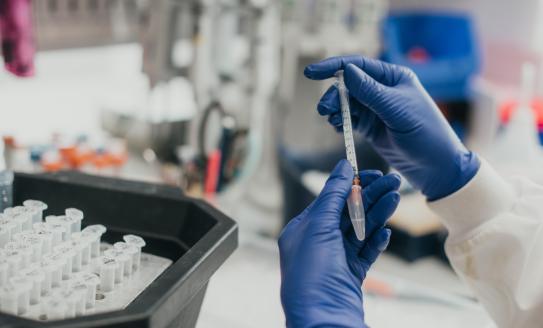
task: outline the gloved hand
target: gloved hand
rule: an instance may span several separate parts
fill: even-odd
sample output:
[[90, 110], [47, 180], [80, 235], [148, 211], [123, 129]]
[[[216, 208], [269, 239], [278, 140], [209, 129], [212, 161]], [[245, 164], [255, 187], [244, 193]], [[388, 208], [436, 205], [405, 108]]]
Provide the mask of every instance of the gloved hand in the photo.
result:
[[[370, 142], [379, 154], [404, 176], [430, 200], [442, 198], [456, 191], [469, 182], [479, 169], [480, 163], [476, 155], [465, 148], [413, 72], [407, 68], [359, 56], [347, 56], [330, 58], [319, 63], [307, 66], [304, 73], [309, 79], [320, 80], [331, 78], [339, 70], [344, 70], [345, 83], [349, 91], [353, 128], [361, 132]], [[329, 117], [329, 122], [341, 131], [342, 121], [338, 90], [332, 86], [321, 99], [318, 105], [318, 112]]]
[[386, 221], [396, 209], [400, 197], [397, 191], [400, 184], [399, 175], [391, 174], [383, 177], [379, 171], [363, 171], [360, 177], [364, 185], [363, 194], [367, 216], [366, 221], [366, 239], [362, 242], [357, 239], [346, 211], [346, 200], [350, 192], [353, 178], [353, 169], [346, 160], [342, 160], [335, 168], [318, 198], [306, 209], [285, 227], [279, 239], [280, 260], [282, 281], [281, 288], [281, 300], [286, 317], [287, 327], [365, 327], [361, 286], [369, 268], [388, 244], [391, 230], [384, 228]]

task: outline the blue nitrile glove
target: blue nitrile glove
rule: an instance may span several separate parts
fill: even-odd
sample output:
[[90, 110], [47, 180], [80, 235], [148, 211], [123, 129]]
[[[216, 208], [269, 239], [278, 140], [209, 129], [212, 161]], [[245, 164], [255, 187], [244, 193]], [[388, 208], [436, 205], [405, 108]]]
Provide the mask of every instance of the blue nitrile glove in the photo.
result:
[[335, 168], [321, 193], [311, 205], [285, 227], [279, 239], [280, 260], [282, 281], [281, 288], [281, 299], [286, 318], [287, 327], [305, 328], [312, 327], [365, 327], [361, 286], [369, 268], [388, 244], [391, 230], [384, 228], [385, 223], [395, 210], [400, 198], [398, 191], [400, 183], [399, 175], [391, 174], [383, 177], [379, 171], [363, 171], [360, 177], [364, 187], [363, 194], [366, 211], [366, 241], [358, 241], [345, 208], [346, 200], [350, 192], [353, 178], [353, 171], [351, 165], [343, 159]]
[[[359, 56], [347, 56], [330, 58], [319, 63], [307, 66], [304, 73], [309, 79], [318, 80], [331, 78], [339, 70], [344, 70], [345, 83], [349, 91], [353, 127], [364, 135], [374, 147], [378, 153], [403, 175], [430, 200], [439, 199], [458, 190], [471, 180], [478, 170], [480, 163], [475, 154], [467, 150], [455, 134], [444, 117], [412, 71], [407, 68]], [[342, 121], [338, 90], [332, 86], [319, 101], [318, 110], [320, 114], [329, 116], [329, 122], [341, 131]]]

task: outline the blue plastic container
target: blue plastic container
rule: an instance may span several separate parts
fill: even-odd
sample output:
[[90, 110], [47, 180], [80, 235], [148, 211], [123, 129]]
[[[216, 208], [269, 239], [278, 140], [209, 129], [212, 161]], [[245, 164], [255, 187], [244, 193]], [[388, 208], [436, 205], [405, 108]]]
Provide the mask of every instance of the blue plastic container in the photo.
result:
[[417, 75], [434, 100], [446, 102], [469, 100], [470, 96], [470, 78], [480, 70], [480, 58], [479, 49], [471, 20], [468, 15], [458, 13], [406, 11], [402, 12], [392, 12], [384, 21], [382, 33], [384, 47], [382, 57], [385, 61], [410, 67]]

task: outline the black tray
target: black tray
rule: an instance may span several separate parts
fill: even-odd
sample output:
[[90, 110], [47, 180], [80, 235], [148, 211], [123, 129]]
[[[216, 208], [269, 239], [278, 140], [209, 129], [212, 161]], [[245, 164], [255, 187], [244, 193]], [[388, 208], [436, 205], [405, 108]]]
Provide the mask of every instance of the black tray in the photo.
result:
[[173, 264], [165, 271], [124, 310], [52, 322], [38, 322], [0, 313], [0, 327], [195, 327], [209, 279], [236, 248], [238, 244], [237, 226], [235, 222], [205, 202], [184, 196], [180, 190], [173, 187], [93, 176], [75, 172], [60, 172], [36, 175], [16, 173], [14, 181], [14, 204], [20, 204], [27, 199], [38, 199], [48, 204], [47, 214], [59, 214], [69, 207], [75, 207], [85, 211], [83, 226], [100, 223], [106, 226], [108, 230], [103, 239], [111, 242], [119, 240], [123, 234], [131, 233], [141, 235], [147, 242], [145, 252], [172, 259]]

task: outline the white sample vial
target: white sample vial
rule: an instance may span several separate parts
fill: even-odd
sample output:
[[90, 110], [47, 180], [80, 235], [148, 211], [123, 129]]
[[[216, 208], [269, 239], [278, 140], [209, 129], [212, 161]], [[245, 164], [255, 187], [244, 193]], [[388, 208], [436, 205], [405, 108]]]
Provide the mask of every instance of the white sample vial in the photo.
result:
[[0, 311], [14, 315], [18, 315], [18, 307], [19, 293], [16, 288], [16, 287], [11, 284], [7, 284], [7, 285], [0, 287]]
[[11, 235], [9, 227], [4, 225], [0, 225], [0, 248], [2, 248], [10, 241], [11, 237]]
[[9, 272], [9, 268], [10, 266], [6, 256], [4, 256], [6, 255], [0, 256], [0, 287], [5, 286], [8, 282]]
[[74, 256], [75, 258], [76, 252], [72, 248], [69, 243], [63, 243], [53, 248], [54, 255], [62, 257], [66, 259], [62, 272], [62, 279], [67, 280], [71, 277], [73, 270]]
[[42, 239], [42, 255], [46, 255], [50, 253], [51, 253], [53, 244], [53, 232], [47, 229], [45, 225], [45, 223], [36, 223], [33, 225], [34, 233]]
[[136, 235], [130, 234], [129, 235], [125, 235], [123, 236], [123, 240], [128, 244], [133, 246], [137, 248], [138, 252], [134, 255], [133, 264], [135, 268], [136, 272], [139, 268], [141, 263], [141, 251], [142, 249], [146, 244], [145, 240], [141, 237]]
[[31, 230], [33, 225], [31, 212], [27, 211], [27, 209], [21, 206], [18, 206], [13, 208], [10, 214], [12, 217], [12, 219], [21, 223], [22, 231], [29, 230]]
[[21, 253], [17, 250], [9, 250], [11, 251], [6, 250], [4, 254], [4, 255], [9, 267], [8, 270], [8, 278], [13, 277], [22, 269], [22, 265], [23, 257]]
[[87, 289], [86, 304], [86, 309], [90, 309], [94, 308], [96, 301], [96, 296], [97, 288], [100, 283], [100, 279], [95, 273], [83, 273], [79, 274], [78, 278], [82, 283], [86, 285]]
[[104, 292], [108, 292], [113, 291], [115, 283], [115, 274], [119, 264], [115, 259], [106, 256], [102, 256], [100, 263], [100, 290]]
[[44, 303], [45, 313], [46, 318], [53, 321], [58, 320], [62, 320], [66, 318], [66, 314], [68, 310], [67, 306], [64, 300], [54, 296], [48, 298], [48, 300]]
[[[61, 282], [63, 278], [63, 273], [66, 268], [66, 264], [69, 260], [61, 254], [50, 254], [43, 257], [42, 263], [42, 267], [47, 268], [51, 273], [51, 288], [61, 287]], [[71, 265], [71, 260], [70, 263]]]
[[115, 249], [121, 251], [125, 253], [132, 258], [132, 272], [136, 272], [137, 268], [138, 270], [140, 265], [136, 266], [135, 261], [137, 261], [138, 257], [138, 253], [140, 253], [140, 251], [136, 246], [128, 244], [129, 243], [123, 242], [117, 242], [113, 245]]
[[52, 247], [54, 247], [62, 243], [63, 241], [63, 237], [66, 229], [65, 228], [62, 224], [50, 222], [46, 222], [44, 226], [46, 230], [50, 231], [53, 235], [52, 240]]
[[32, 282], [32, 288], [30, 291], [30, 304], [33, 305], [38, 304], [40, 300], [42, 291], [42, 287], [45, 279], [45, 274], [43, 268], [36, 266], [31, 267], [33, 268], [27, 268], [19, 273], [27, 278]]
[[99, 224], [97, 225], [90, 225], [83, 229], [83, 233], [88, 234], [94, 235], [96, 237], [95, 238], [91, 245], [91, 256], [92, 258], [96, 258], [100, 256], [100, 247], [101, 237], [106, 231], [107, 230], [105, 226]]
[[33, 284], [31, 280], [24, 276], [19, 275], [10, 279], [10, 283], [14, 286], [17, 291], [18, 295], [18, 300], [17, 315], [21, 315], [25, 314], [28, 310], [30, 305], [30, 294]]
[[43, 211], [47, 209], [48, 205], [43, 202], [36, 200], [27, 200], [23, 202], [23, 205], [31, 210], [33, 215], [33, 223], [37, 223], [42, 222], [43, 218]]
[[132, 261], [130, 259], [131, 257], [126, 254], [122, 251], [117, 250], [113, 249], [109, 249], [104, 252], [105, 257], [106, 256], [114, 259], [118, 262], [118, 266], [115, 272], [115, 283], [122, 283], [124, 276], [128, 276], [127, 271], [130, 272], [131, 270]]
[[[0, 214], [0, 227], [4, 229], [8, 232], [8, 238], [6, 243], [10, 241], [12, 236], [17, 232], [16, 230], [17, 224], [9, 219]], [[5, 247], [5, 242], [4, 244], [0, 244], [0, 247]]]
[[22, 242], [9, 242], [4, 248], [6, 252], [11, 252], [12, 255], [16, 251], [17, 253], [21, 258], [19, 269], [27, 268], [30, 264], [32, 256], [32, 248], [29, 244]]
[[11, 229], [11, 236], [13, 236], [18, 233], [22, 232], [22, 224], [24, 223], [19, 220], [15, 220], [12, 215], [4, 214], [3, 213], [0, 219], [0, 224], [3, 225], [9, 225]]
[[80, 245], [81, 249], [81, 253], [82, 263], [83, 266], [90, 264], [91, 260], [91, 245], [94, 240], [95, 240], [95, 236], [93, 235], [81, 232], [74, 232], [76, 233], [72, 233], [72, 241], [78, 241]]
[[41, 260], [43, 247], [43, 241], [40, 237], [39, 235], [32, 233], [31, 234], [27, 234], [21, 237], [21, 242], [29, 244], [31, 246], [32, 252], [31, 262], [34, 263], [38, 262]]
[[79, 298], [78, 294], [76, 294], [72, 288], [66, 288], [66, 289], [59, 291], [56, 295], [55, 293], [55, 297], [61, 298], [64, 302], [66, 306], [65, 318], [74, 318], [76, 315], [76, 307], [78, 303]]
[[83, 212], [81, 210], [74, 208], [69, 208], [65, 210], [65, 215], [73, 222], [72, 225], [72, 232], [80, 232], [81, 230], [81, 221], [83, 220], [84, 216]]
[[71, 239], [72, 228], [73, 220], [65, 216], [58, 216], [50, 215], [45, 218], [46, 223], [57, 224], [64, 228], [63, 234], [62, 241], [67, 241]]
[[58, 279], [58, 284], [60, 284], [61, 270], [61, 265], [53, 261], [49, 258], [44, 257], [41, 262], [41, 269], [44, 275], [44, 280], [41, 287], [41, 294], [44, 295], [50, 292], [52, 288], [53, 281], [53, 277], [56, 272]]
[[72, 250], [74, 254], [72, 258], [72, 272], [79, 272], [82, 270], [83, 260], [82, 262], [83, 251], [85, 247], [84, 241], [77, 239], [76, 240], [72, 239], [72, 240], [66, 242], [65, 244], [67, 244]]
[[74, 294], [76, 300], [75, 307], [75, 315], [77, 316], [81, 316], [85, 315], [86, 311], [87, 290], [87, 286], [82, 282], [81, 281], [77, 281], [70, 287]]

